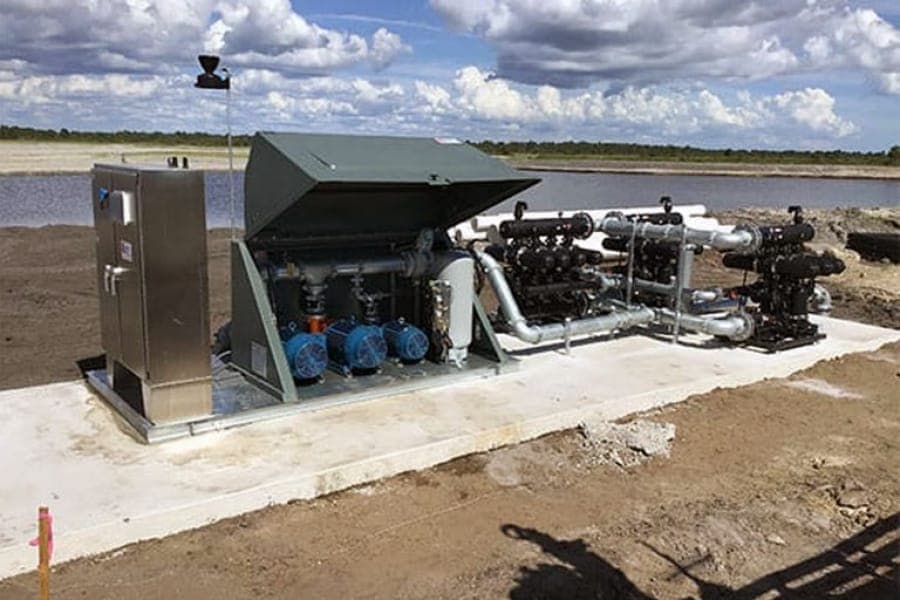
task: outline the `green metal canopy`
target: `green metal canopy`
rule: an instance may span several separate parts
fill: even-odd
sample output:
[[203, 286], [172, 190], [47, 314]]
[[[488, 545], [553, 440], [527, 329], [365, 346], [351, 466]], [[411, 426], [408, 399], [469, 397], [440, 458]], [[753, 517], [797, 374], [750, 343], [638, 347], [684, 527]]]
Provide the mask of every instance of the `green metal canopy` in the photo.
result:
[[247, 239], [335, 240], [371, 236], [385, 239], [412, 238], [423, 228], [447, 228], [465, 220], [539, 182], [470, 146], [453, 139], [259, 132], [254, 137], [245, 176], [245, 222]]

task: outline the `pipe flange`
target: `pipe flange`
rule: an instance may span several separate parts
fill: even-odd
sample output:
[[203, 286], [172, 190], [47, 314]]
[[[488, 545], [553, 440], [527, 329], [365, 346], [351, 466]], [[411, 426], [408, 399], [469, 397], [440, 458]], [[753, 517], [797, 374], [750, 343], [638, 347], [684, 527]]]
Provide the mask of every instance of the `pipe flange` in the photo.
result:
[[753, 336], [755, 329], [755, 322], [751, 315], [743, 311], [737, 311], [730, 314], [729, 317], [737, 318], [741, 320], [743, 325], [740, 329], [731, 339], [737, 342], [743, 342], [748, 340]]
[[751, 243], [749, 247], [738, 249], [736, 251], [741, 254], [749, 254], [758, 251], [762, 245], [763, 236], [761, 231], [757, 225], [750, 223], [743, 224], [740, 224], [734, 227], [734, 231], [747, 232], [751, 237]]
[[578, 212], [572, 215], [572, 218], [579, 218], [584, 220], [589, 224], [584, 234], [575, 237], [579, 239], [587, 240], [595, 231], [595, 222], [589, 213], [582, 211], [583, 212]]

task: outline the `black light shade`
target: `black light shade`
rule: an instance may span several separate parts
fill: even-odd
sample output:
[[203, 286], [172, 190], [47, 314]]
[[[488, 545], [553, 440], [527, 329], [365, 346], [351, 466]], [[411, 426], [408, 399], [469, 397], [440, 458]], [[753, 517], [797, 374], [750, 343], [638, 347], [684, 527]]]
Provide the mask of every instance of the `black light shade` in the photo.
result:
[[199, 55], [198, 59], [204, 72], [196, 77], [195, 87], [203, 89], [230, 89], [230, 77], [224, 78], [214, 73], [219, 64], [220, 60], [219, 56], [209, 55]]
[[199, 55], [198, 58], [201, 66], [206, 74], [212, 75], [219, 65], [220, 59], [218, 56], [212, 55]]

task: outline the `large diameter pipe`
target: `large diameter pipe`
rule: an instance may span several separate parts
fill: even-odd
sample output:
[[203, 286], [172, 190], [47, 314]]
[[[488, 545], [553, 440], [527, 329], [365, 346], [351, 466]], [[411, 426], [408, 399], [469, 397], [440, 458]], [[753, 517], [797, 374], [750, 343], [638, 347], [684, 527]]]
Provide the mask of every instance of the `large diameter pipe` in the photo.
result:
[[759, 228], [761, 235], [763, 246], [780, 246], [803, 243], [812, 240], [815, 234], [815, 230], [810, 223], [797, 223], [793, 224], [780, 226], [764, 226]]
[[518, 219], [502, 221], [499, 225], [499, 232], [502, 237], [511, 239], [541, 236], [567, 236], [585, 239], [592, 234], [594, 227], [593, 219], [586, 213], [577, 213], [570, 217], [564, 217], [529, 219]]
[[672, 325], [678, 323], [681, 328], [718, 337], [724, 337], [734, 341], [745, 341], [753, 335], [754, 329], [753, 319], [744, 312], [734, 312], [724, 317], [714, 318], [683, 314], [679, 315], [669, 309], [656, 309], [657, 320], [661, 323]]
[[278, 280], [302, 279], [313, 285], [324, 283], [328, 278], [335, 276], [365, 275], [374, 274], [397, 273], [407, 277], [422, 276], [436, 261], [436, 257], [429, 252], [404, 252], [396, 255], [377, 256], [342, 262], [329, 260], [309, 261], [290, 267], [277, 267], [274, 271], [274, 277]]
[[707, 246], [722, 250], [732, 250], [744, 252], [751, 252], [757, 250], [761, 243], [761, 234], [754, 225], [740, 225], [729, 231], [707, 230], [692, 229], [683, 225], [659, 225], [643, 222], [635, 222], [627, 219], [624, 214], [610, 214], [595, 224], [595, 230], [614, 236], [642, 238]]
[[651, 322], [655, 317], [655, 313], [650, 309], [643, 306], [611, 313], [603, 316], [583, 318], [562, 323], [555, 323], [543, 325], [529, 325], [519, 307], [504, 275], [502, 268], [493, 257], [483, 252], [475, 251], [475, 255], [485, 271], [488, 280], [493, 288], [501, 309], [513, 334], [522, 341], [534, 344], [548, 341], [569, 339], [576, 336], [604, 332], [609, 332]]

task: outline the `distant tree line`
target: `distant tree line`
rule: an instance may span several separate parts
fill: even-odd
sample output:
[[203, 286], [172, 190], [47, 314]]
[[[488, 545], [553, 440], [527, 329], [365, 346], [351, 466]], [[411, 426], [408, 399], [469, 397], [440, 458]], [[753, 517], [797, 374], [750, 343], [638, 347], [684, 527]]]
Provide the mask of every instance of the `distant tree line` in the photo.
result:
[[483, 141], [474, 144], [481, 150], [494, 155], [527, 156], [538, 158], [598, 158], [610, 160], [747, 163], [839, 164], [856, 165], [900, 165], [900, 145], [896, 145], [884, 152], [861, 152], [837, 150], [800, 151], [796, 150], [710, 149], [687, 146], [575, 141], [559, 142], [505, 142]]
[[[0, 125], [0, 140], [57, 141], [99, 143], [118, 143], [172, 145], [213, 146], [225, 146], [227, 136], [216, 134], [178, 131], [174, 132], [152, 132], [127, 130], [112, 132], [93, 132], [71, 131], [65, 128], [59, 130]], [[232, 142], [237, 146], [249, 146], [251, 135], [235, 135]]]
[[[876, 165], [900, 165], [900, 145], [896, 145], [883, 152], [859, 152], [839, 150], [811, 151], [788, 150], [710, 149], [686, 146], [577, 141], [553, 142], [520, 141], [502, 142], [485, 140], [471, 143], [488, 154], [511, 156], [527, 156], [535, 158], [589, 158], [613, 160], [700, 162]], [[223, 146], [226, 142], [225, 135], [197, 132], [147, 132], [141, 131], [93, 132], [71, 131], [65, 128], [59, 130], [0, 125], [0, 140], [56, 141], [172, 145]], [[249, 146], [251, 135], [235, 135], [232, 140], [236, 146]]]

